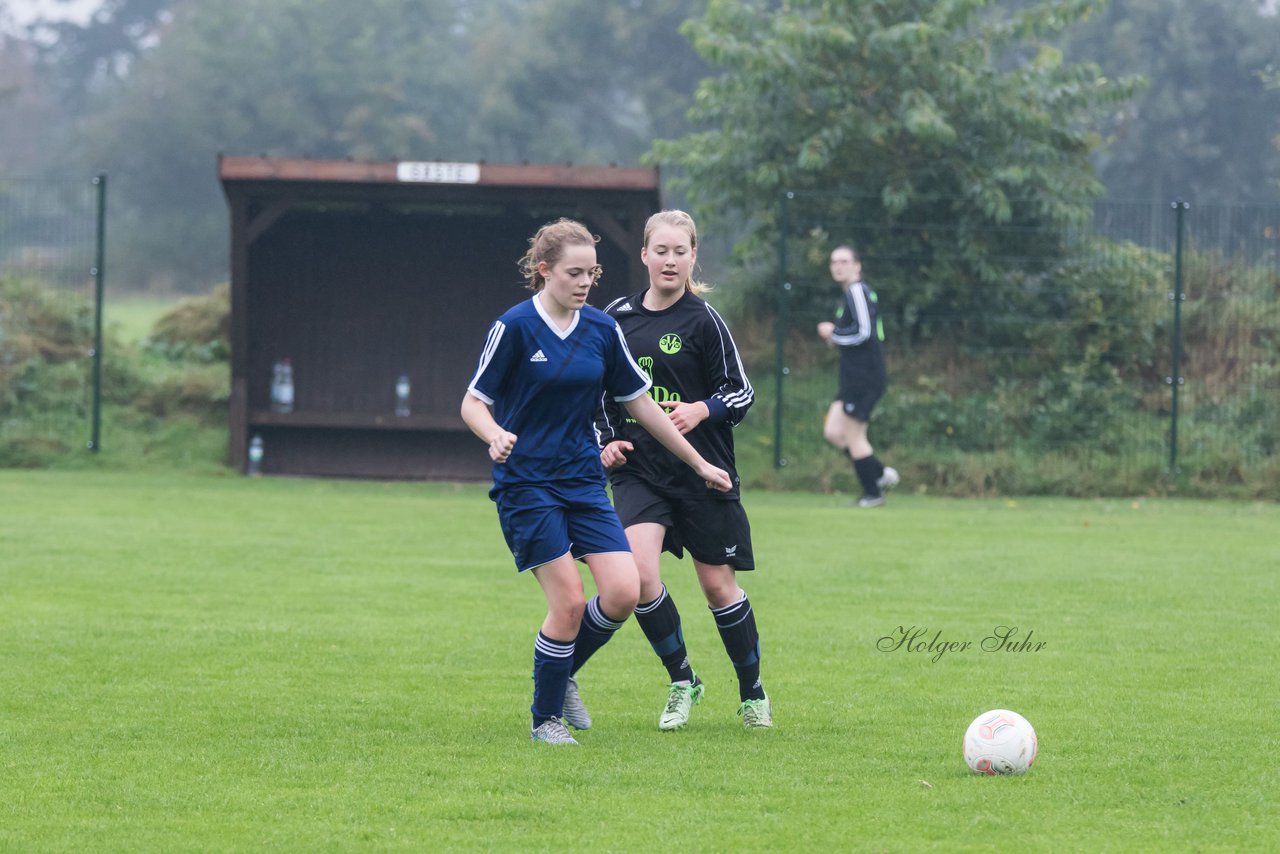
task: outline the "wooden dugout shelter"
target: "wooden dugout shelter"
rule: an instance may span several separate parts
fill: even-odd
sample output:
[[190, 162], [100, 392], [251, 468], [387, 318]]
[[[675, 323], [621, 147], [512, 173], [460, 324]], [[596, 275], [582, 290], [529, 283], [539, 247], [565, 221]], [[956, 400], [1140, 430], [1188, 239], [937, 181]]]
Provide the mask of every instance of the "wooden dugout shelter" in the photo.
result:
[[[639, 258], [646, 218], [661, 207], [657, 168], [422, 162], [372, 162], [221, 156], [217, 167], [231, 216], [231, 340], [230, 455], [233, 466], [245, 471], [250, 436], [263, 436], [265, 473], [379, 478], [476, 480], [489, 477], [488, 454], [460, 420], [459, 407], [491, 322], [507, 308], [530, 296], [516, 265], [538, 226], [565, 215], [579, 220], [601, 238], [597, 251], [605, 273], [590, 303], [597, 306], [646, 286], [645, 270]], [[294, 411], [272, 412], [270, 401], [273, 364], [287, 357], [293, 366]], [[403, 371], [411, 380], [410, 416], [395, 415], [395, 382]]]

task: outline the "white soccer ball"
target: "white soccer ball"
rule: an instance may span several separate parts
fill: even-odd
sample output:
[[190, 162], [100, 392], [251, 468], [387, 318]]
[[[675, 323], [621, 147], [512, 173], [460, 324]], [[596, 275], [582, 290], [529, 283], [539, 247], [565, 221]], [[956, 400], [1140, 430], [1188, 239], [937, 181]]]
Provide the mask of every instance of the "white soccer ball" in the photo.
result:
[[996, 709], [980, 714], [969, 726], [963, 738], [963, 755], [968, 766], [974, 772], [987, 775], [1017, 775], [1025, 773], [1035, 761], [1038, 748], [1037, 736], [1031, 724], [1018, 713], [1002, 709]]

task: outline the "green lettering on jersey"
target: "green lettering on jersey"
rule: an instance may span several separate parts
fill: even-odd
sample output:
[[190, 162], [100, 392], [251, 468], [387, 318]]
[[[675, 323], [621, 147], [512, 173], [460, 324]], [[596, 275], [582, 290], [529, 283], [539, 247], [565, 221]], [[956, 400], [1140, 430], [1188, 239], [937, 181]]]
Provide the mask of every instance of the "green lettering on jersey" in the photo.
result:
[[[648, 393], [658, 404], [681, 401], [681, 395], [665, 387], [653, 384]], [[652, 382], [654, 357], [642, 356], [636, 359], [637, 364], [644, 370]], [[679, 337], [673, 334], [669, 336], [664, 336], [664, 340], [668, 337], [675, 338], [676, 342], [674, 353], [680, 349]], [[636, 419], [627, 415], [625, 423], [636, 423]]]
[[662, 404], [673, 402], [677, 402], [681, 400], [679, 393], [670, 390], [662, 386], [655, 385], [651, 387], [650, 394], [657, 403]]

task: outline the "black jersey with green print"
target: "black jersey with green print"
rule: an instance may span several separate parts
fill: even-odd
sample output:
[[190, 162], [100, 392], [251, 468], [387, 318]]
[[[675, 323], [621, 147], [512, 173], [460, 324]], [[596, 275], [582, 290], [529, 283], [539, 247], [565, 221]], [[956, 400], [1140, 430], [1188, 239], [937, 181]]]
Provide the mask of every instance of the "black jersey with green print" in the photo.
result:
[[877, 295], [865, 282], [857, 282], [845, 288], [842, 302], [837, 309], [834, 319], [835, 328], [830, 341], [840, 348], [840, 372], [843, 379], [855, 379], [884, 383], [887, 378], [882, 346], [883, 338], [883, 326], [878, 314]]
[[679, 497], [738, 498], [738, 476], [736, 472], [732, 427], [740, 422], [753, 402], [753, 390], [727, 325], [715, 310], [697, 295], [687, 292], [669, 308], [654, 312], [643, 306], [644, 292], [615, 300], [604, 310], [618, 322], [631, 355], [652, 380], [651, 396], [660, 404], [676, 401], [706, 403], [710, 417], [684, 436], [706, 460], [728, 472], [735, 487], [727, 494], [710, 490], [691, 468], [679, 460], [638, 424], [614, 400], [603, 400], [597, 414], [597, 430], [601, 448], [617, 438], [633, 443], [635, 450], [628, 455], [628, 463], [610, 474], [614, 477], [640, 476], [663, 494]]

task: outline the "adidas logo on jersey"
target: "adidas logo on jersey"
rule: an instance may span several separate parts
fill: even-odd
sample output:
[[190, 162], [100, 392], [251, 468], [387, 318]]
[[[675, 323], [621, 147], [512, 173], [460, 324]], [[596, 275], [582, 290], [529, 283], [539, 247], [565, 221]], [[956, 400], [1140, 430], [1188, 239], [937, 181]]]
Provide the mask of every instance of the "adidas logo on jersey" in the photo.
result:
[[531, 362], [548, 362], [547, 358], [541, 349], [538, 349], [529, 360]]
[[629, 301], [617, 308], [618, 312], [632, 311], [634, 309]]

